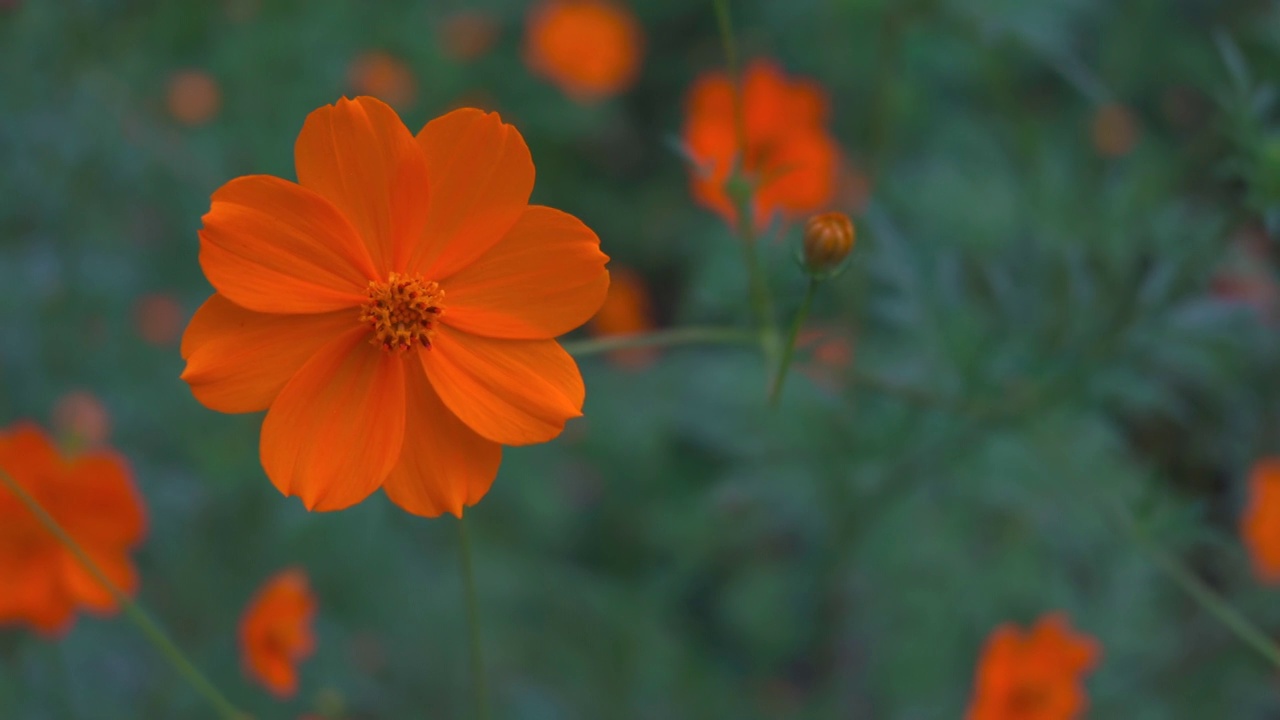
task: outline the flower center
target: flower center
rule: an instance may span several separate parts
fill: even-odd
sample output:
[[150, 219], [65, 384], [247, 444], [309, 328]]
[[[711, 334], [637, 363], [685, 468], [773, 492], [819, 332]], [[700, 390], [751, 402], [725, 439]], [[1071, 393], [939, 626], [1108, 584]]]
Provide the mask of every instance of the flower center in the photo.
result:
[[374, 331], [370, 343], [382, 347], [386, 352], [404, 353], [416, 345], [429, 349], [439, 317], [443, 312], [444, 292], [435, 281], [424, 281], [421, 277], [404, 275], [392, 272], [386, 282], [370, 281], [367, 290], [368, 301], [361, 306], [360, 322], [368, 325]]

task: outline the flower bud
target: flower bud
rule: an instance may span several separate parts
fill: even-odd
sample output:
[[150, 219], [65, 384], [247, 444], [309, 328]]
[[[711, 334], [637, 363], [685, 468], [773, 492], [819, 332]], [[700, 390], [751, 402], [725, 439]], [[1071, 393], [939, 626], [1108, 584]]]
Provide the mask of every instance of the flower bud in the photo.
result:
[[833, 271], [842, 263], [853, 247], [855, 236], [855, 228], [848, 216], [839, 212], [831, 212], [813, 216], [806, 222], [803, 239], [803, 251], [805, 265], [811, 273], [827, 273]]

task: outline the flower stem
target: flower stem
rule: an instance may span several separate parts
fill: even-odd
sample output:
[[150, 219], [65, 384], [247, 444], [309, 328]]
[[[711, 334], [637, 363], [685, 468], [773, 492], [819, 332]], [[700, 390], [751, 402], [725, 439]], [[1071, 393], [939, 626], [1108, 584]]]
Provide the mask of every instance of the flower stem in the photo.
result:
[[755, 224], [755, 215], [752, 202], [754, 191], [752, 180], [743, 172], [747, 149], [743, 81], [732, 22], [729, 0], [713, 0], [726, 61], [726, 67], [733, 89], [732, 95], [735, 137], [735, 161], [732, 172], [726, 183], [725, 189], [733, 204], [736, 218], [735, 229], [739, 236], [745, 265], [748, 273], [750, 298], [761, 345], [767, 364], [772, 366], [777, 353], [777, 330], [772, 308], [772, 296], [759, 262]]
[[802, 303], [794, 318], [787, 338], [770, 393], [770, 405], [774, 407], [778, 405], [795, 349], [800, 331], [809, 313], [815, 293], [820, 281], [816, 277], [810, 276]]
[[135, 623], [144, 635], [166, 658], [172, 665], [217, 711], [225, 720], [248, 720], [249, 716], [238, 709], [194, 666], [151, 618], [130, 598], [113, 583], [83, 549], [47, 511], [6, 471], [0, 470], [0, 480], [32, 513], [37, 519], [113, 597], [131, 621]]
[[1137, 542], [1151, 557], [1157, 566], [1207, 612], [1212, 615], [1240, 640], [1263, 657], [1274, 666], [1280, 667], [1280, 647], [1261, 630], [1198, 577], [1185, 563], [1157, 544], [1141, 527], [1120, 501], [1114, 503], [1119, 521], [1132, 535]]
[[471, 669], [475, 696], [476, 716], [479, 720], [488, 720], [490, 716], [481, 638], [478, 601], [472, 559], [471, 543], [464, 517], [458, 517], [460, 559], [462, 568], [466, 601], [471, 651]]
[[680, 327], [650, 333], [621, 335], [587, 340], [571, 341], [563, 344], [564, 349], [575, 358], [634, 348], [702, 344], [751, 344], [757, 341], [756, 334], [735, 328], [715, 327]]

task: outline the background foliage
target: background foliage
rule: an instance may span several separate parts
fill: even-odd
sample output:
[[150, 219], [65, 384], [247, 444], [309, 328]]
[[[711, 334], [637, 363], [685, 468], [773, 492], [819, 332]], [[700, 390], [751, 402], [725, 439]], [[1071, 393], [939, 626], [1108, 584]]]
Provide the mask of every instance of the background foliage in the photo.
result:
[[[834, 131], [857, 171], [837, 206], [854, 214], [861, 233], [852, 270], [824, 288], [815, 310], [821, 327], [852, 342], [853, 360], [792, 378], [780, 412], [764, 407], [764, 364], [751, 349], [671, 349], [642, 371], [586, 358], [587, 414], [552, 445], [509, 450], [494, 490], [471, 514], [493, 692], [501, 718], [957, 718], [964, 712], [978, 651], [993, 626], [1060, 608], [1104, 645], [1104, 662], [1089, 682], [1094, 718], [1280, 718], [1276, 673], [1170, 583], [1110, 514], [1120, 506], [1265, 628], [1280, 632], [1280, 591], [1255, 582], [1235, 534], [1244, 476], [1253, 459], [1280, 450], [1273, 239], [1280, 226], [1280, 139], [1274, 83], [1280, 72], [1280, 10], [1264, 0], [801, 0], [734, 3], [744, 51], [820, 81], [831, 93]], [[310, 515], [272, 490], [257, 462], [258, 416], [223, 416], [198, 406], [181, 380], [177, 347], [144, 343], [134, 322], [140, 296], [168, 293], [189, 313], [210, 293], [196, 262], [196, 230], [212, 189], [241, 173], [292, 175], [292, 143], [306, 113], [351, 91], [348, 67], [362, 51], [382, 49], [406, 62], [416, 80], [416, 98], [398, 107], [411, 128], [460, 103], [498, 109], [526, 135], [539, 171], [534, 200], [576, 213], [598, 232], [609, 255], [646, 276], [662, 325], [746, 323], [745, 275], [730, 231], [689, 199], [684, 165], [675, 151], [685, 90], [698, 73], [723, 65], [710, 3], [660, 0], [632, 3], [648, 34], [643, 74], [627, 95], [584, 108], [528, 74], [519, 56], [524, 2], [467, 2], [497, 23], [496, 43], [474, 61], [451, 57], [443, 30], [462, 2], [8, 0], [0, 9], [0, 421], [50, 420], [55, 400], [76, 388], [94, 392], [109, 410], [112, 441], [131, 458], [153, 522], [141, 552], [142, 600], [221, 687], [263, 719], [317, 710], [345, 718], [464, 717], [469, 710], [465, 631], [453, 520], [421, 521], [377, 497], [345, 513]], [[0, 630], [0, 718], [204, 717], [207, 709], [123, 620], [86, 618], [60, 643]], [[293, 563], [307, 568], [320, 599], [319, 644], [296, 701], [278, 703], [243, 680], [233, 636], [241, 608], [265, 576]], [[222, 88], [221, 112], [208, 124], [186, 128], [165, 112], [166, 82], [184, 68], [207, 70]], [[789, 260], [795, 228], [766, 247], [775, 291], [786, 310], [797, 304], [803, 281]], [[1114, 152], [1116, 122], [1097, 119], [1106, 106], [1126, 107], [1137, 135]]]

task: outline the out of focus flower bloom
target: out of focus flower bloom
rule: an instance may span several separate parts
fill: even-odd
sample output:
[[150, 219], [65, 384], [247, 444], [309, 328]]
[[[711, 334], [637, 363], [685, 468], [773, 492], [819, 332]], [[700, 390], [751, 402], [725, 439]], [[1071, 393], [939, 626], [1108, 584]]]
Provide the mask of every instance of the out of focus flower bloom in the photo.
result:
[[299, 183], [262, 175], [237, 178], [215, 192], [200, 235], [200, 265], [217, 292], [196, 312], [183, 338], [184, 378], [204, 405], [223, 412], [266, 411], [259, 455], [268, 476], [283, 495], [299, 496], [311, 510], [338, 510], [359, 502], [380, 487], [408, 512], [428, 516], [461, 512], [485, 496], [499, 467], [502, 446], [545, 442], [559, 435], [568, 419], [580, 415], [585, 391], [577, 365], [553, 338], [590, 320], [605, 299], [609, 278], [596, 235], [571, 214], [528, 203], [535, 168], [521, 134], [494, 114], [466, 108], [430, 121], [415, 138], [390, 107], [371, 97], [319, 108], [308, 117], [294, 149]]
[[643, 31], [630, 9], [612, 0], [545, 0], [534, 7], [529, 14], [526, 32], [525, 59], [534, 73], [549, 80], [574, 99], [583, 102], [594, 102], [618, 94], [631, 86], [639, 73], [643, 49]]
[[169, 79], [167, 93], [167, 107], [171, 116], [180, 123], [191, 126], [203, 125], [213, 119], [217, 114], [221, 106], [221, 92], [217, 81], [207, 72], [195, 69], [190, 69], [176, 72]]
[[1107, 158], [1118, 158], [1130, 154], [1139, 139], [1139, 127], [1136, 119], [1128, 108], [1123, 105], [1113, 103], [1103, 105], [1097, 109], [1093, 118], [1091, 131], [1094, 148], [1100, 156]]
[[292, 567], [275, 575], [264, 584], [246, 608], [239, 627], [239, 639], [244, 667], [247, 674], [277, 696], [283, 698], [295, 695], [298, 687], [298, 665], [314, 653], [316, 643], [312, 628], [317, 605], [304, 571]]
[[1270, 254], [1270, 243], [1264, 228], [1246, 224], [1235, 233], [1223, 263], [1217, 268], [1212, 277], [1210, 288], [1212, 295], [1220, 301], [1252, 309], [1262, 320], [1274, 324], [1280, 321], [1280, 287], [1276, 281], [1274, 264]]
[[[0, 432], [0, 468], [24, 488], [76, 541], [117, 588], [132, 596], [139, 582], [128, 552], [142, 540], [146, 531], [145, 511], [124, 458], [109, 450], [96, 450], [71, 457], [62, 457], [46, 434], [32, 424], [19, 423]], [[0, 484], [0, 623], [26, 623], [44, 635], [58, 635], [69, 629], [79, 608], [108, 615], [118, 610], [114, 597], [36, 517], [14, 494]]]
[[839, 267], [844, 261], [853, 247], [855, 239], [855, 228], [848, 216], [839, 212], [830, 212], [813, 216], [806, 222], [803, 235], [803, 254], [805, 263], [810, 272], [816, 274], [829, 273]]
[[441, 27], [438, 40], [443, 52], [446, 56], [459, 61], [468, 62], [478, 59], [490, 51], [498, 38], [500, 29], [496, 20], [489, 14], [482, 11], [464, 11], [452, 14], [444, 21]]
[[1246, 505], [1240, 520], [1240, 534], [1250, 556], [1255, 576], [1261, 581], [1270, 584], [1280, 583], [1280, 457], [1271, 457], [1257, 461], [1249, 473]]
[[733, 84], [725, 72], [707, 73], [690, 90], [682, 138], [693, 162], [691, 190], [696, 201], [726, 218], [732, 225], [737, 223], [736, 211], [725, 186], [737, 162], [755, 188], [753, 202], [756, 226], [765, 227], [777, 212], [787, 219], [797, 219], [827, 207], [834, 196], [841, 154], [838, 146], [826, 129], [828, 106], [826, 94], [815, 82], [790, 79], [771, 62], [760, 60], [747, 67], [743, 81], [743, 109], [746, 153], [739, 159]]
[[1083, 676], [1097, 665], [1102, 650], [1093, 638], [1073, 632], [1064, 614], [1052, 613], [1042, 617], [1029, 633], [1011, 624], [1000, 625], [989, 637], [978, 666], [974, 694], [966, 720], [1071, 720], [1079, 717], [1087, 709], [1088, 699], [1083, 686]]
[[52, 413], [52, 423], [55, 435], [69, 447], [77, 449], [99, 447], [106, 443], [110, 435], [111, 423], [109, 413], [101, 401], [92, 393], [81, 390], [66, 392], [55, 403]]
[[[588, 329], [592, 335], [602, 337], [643, 333], [651, 330], [655, 327], [654, 312], [649, 292], [641, 276], [628, 268], [616, 267], [611, 269], [611, 282], [605, 302], [589, 323]], [[637, 368], [651, 363], [657, 356], [657, 348], [628, 348], [609, 353], [610, 360], [625, 367]]]
[[412, 72], [404, 62], [383, 51], [371, 51], [360, 55], [351, 63], [348, 72], [348, 84], [357, 95], [368, 95], [376, 97], [393, 106], [402, 108], [413, 103], [417, 93], [416, 81]]
[[847, 375], [854, 362], [854, 344], [848, 328], [833, 326], [807, 326], [802, 330], [797, 339], [796, 347], [801, 353], [801, 358], [797, 365], [797, 369], [816, 385], [830, 392], [835, 392], [843, 389]]
[[181, 306], [172, 295], [161, 293], [143, 295], [136, 303], [134, 309], [134, 319], [137, 332], [145, 342], [158, 347], [164, 347], [176, 343], [182, 331], [184, 320], [184, 312]]

